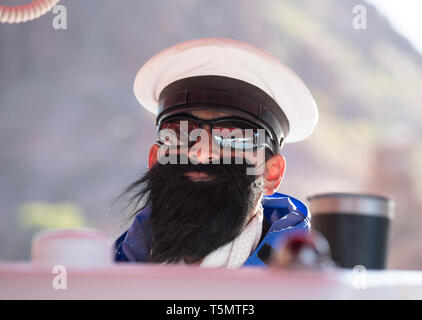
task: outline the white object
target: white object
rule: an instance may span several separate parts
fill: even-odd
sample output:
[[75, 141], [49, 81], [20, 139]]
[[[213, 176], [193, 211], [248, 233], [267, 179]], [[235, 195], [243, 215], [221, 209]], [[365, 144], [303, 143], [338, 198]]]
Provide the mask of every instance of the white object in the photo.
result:
[[33, 240], [31, 253], [33, 262], [52, 264], [58, 264], [76, 266], [95, 266], [108, 265], [113, 261], [112, 250], [112, 240], [99, 231], [88, 229], [56, 229], [58, 230], [45, 231], [36, 235]]
[[204, 38], [184, 42], [174, 45], [154, 56], [141, 67], [137, 74], [134, 84], [134, 92], [140, 104], [149, 111], [156, 114], [159, 102], [159, 94], [165, 87], [174, 81], [193, 76], [210, 75], [216, 75], [229, 77], [245, 81], [261, 89], [274, 99], [281, 108], [289, 121], [290, 129], [286, 142], [296, 142], [307, 138], [312, 132], [318, 120], [318, 111], [314, 100], [309, 90], [299, 77], [289, 68], [267, 52], [246, 43], [230, 39], [216, 38]]
[[259, 242], [262, 232], [263, 214], [262, 207], [245, 228], [240, 235], [230, 242], [215, 250], [206, 256], [199, 266], [204, 267], [217, 267], [238, 268], [242, 266], [259, 244]]
[[367, 270], [367, 289], [354, 289], [355, 273], [349, 269], [337, 269], [326, 271], [285, 270], [255, 267], [247, 267], [235, 269], [221, 268], [202, 268], [194, 266], [162, 265], [143, 263], [116, 263], [104, 268], [69, 268], [68, 277], [68, 286], [66, 290], [53, 290], [52, 281], [56, 275], [50, 267], [36, 265], [26, 262], [0, 262], [0, 299], [141, 299], [152, 300], [156, 299], [167, 300], [243, 300], [330, 299], [338, 300], [349, 299], [422, 299], [422, 271], [390, 270]]

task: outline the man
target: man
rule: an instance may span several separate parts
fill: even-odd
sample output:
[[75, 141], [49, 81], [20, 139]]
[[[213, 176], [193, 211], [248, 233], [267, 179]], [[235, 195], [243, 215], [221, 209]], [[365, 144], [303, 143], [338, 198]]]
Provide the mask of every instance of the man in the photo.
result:
[[115, 242], [115, 261], [194, 264], [206, 267], [226, 267], [233, 268], [249, 265], [265, 266], [271, 253], [289, 233], [310, 230], [310, 215], [305, 204], [292, 197], [276, 193], [284, 174], [286, 163], [280, 151], [284, 144], [303, 140], [311, 134], [318, 119], [318, 112], [312, 95], [296, 74], [268, 53], [245, 43], [228, 39], [198, 39], [177, 44], [152, 57], [138, 72], [134, 86], [135, 94], [141, 105], [156, 115], [157, 143], [152, 145], [149, 155], [149, 171], [126, 189], [135, 208], [133, 224]]

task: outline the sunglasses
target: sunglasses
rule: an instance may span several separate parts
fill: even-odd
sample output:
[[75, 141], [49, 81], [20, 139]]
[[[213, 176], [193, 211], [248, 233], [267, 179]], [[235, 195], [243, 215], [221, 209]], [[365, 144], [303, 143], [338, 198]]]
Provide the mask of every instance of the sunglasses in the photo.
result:
[[157, 143], [166, 145], [170, 148], [191, 148], [198, 140], [200, 131], [197, 129], [203, 129], [205, 125], [209, 126], [214, 142], [223, 149], [247, 151], [254, 151], [267, 148], [274, 154], [274, 143], [268, 136], [263, 128], [254, 123], [241, 118], [233, 117], [227, 117], [210, 120], [201, 119], [187, 113], [180, 113], [167, 117], [159, 122], [158, 129], [158, 138]]

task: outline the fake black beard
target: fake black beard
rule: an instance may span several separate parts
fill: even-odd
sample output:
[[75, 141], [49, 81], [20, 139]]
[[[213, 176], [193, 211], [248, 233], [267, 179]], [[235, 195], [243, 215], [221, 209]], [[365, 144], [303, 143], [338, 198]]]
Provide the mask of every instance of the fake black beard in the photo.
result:
[[[163, 165], [158, 162], [137, 181], [132, 184], [126, 191], [135, 193], [131, 200], [141, 201], [145, 197], [144, 207], [150, 207], [150, 217], [148, 221], [152, 236], [151, 244], [149, 249], [151, 262], [165, 263], [174, 263], [188, 257], [191, 263], [198, 261], [214, 250], [236, 238], [246, 225], [250, 212], [258, 200], [262, 192], [262, 188], [256, 176], [246, 174], [247, 164], [235, 164], [235, 159], [231, 158], [231, 164], [167, 164]], [[203, 181], [193, 181], [184, 175], [188, 172], [205, 172], [214, 179]]]

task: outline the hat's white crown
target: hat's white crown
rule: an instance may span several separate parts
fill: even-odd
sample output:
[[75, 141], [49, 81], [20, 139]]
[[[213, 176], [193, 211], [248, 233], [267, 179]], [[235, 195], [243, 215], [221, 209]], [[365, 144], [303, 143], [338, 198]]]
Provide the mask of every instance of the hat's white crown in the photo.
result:
[[267, 52], [246, 43], [230, 39], [212, 38], [205, 38], [180, 43], [168, 48], [154, 56], [141, 67], [137, 74], [134, 85], [135, 96], [143, 107], [156, 114], [159, 102], [159, 94], [167, 85], [177, 80], [193, 76], [208, 75], [219, 75], [234, 78], [248, 82], [263, 90], [275, 100], [282, 109], [289, 121], [290, 129], [286, 142], [296, 142], [307, 138], [312, 132], [318, 120], [318, 111], [314, 100], [309, 90], [299, 77], [289, 68]]

